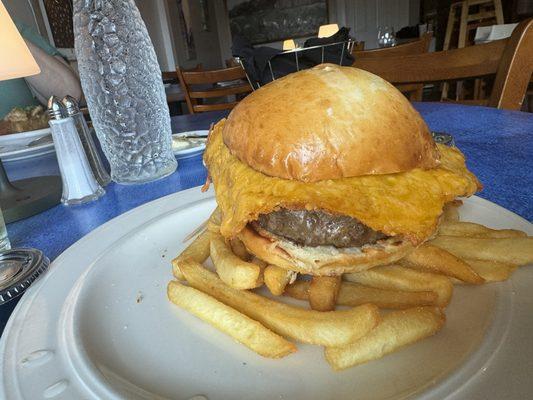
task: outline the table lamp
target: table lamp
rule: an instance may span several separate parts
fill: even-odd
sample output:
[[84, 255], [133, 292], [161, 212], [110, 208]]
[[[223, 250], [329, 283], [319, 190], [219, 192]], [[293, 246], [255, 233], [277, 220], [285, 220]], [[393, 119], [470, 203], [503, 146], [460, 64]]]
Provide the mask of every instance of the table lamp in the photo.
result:
[[291, 50], [296, 49], [296, 45], [294, 40], [292, 39], [288, 39], [283, 41], [283, 50]]
[[[36, 177], [17, 181], [12, 184], [8, 179], [3, 165], [0, 159], [0, 202], [5, 222], [9, 223], [41, 212], [59, 203], [61, 198], [62, 184], [60, 177], [54, 176]], [[40, 69], [13, 22], [1, 0], [0, 1], [0, 81], [40, 74]]]
[[319, 27], [318, 36], [318, 38], [326, 38], [331, 36], [338, 32], [339, 30], [338, 24], [330, 24], [326, 25], [323, 25]]

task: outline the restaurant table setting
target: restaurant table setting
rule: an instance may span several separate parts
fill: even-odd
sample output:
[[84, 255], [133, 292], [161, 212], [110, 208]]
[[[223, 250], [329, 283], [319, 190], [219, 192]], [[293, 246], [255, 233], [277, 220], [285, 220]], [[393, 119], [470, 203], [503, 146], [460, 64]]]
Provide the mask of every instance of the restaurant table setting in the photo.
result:
[[[176, 399], [199, 400], [244, 398], [337, 399], [422, 399], [525, 398], [533, 391], [528, 373], [533, 367], [533, 348], [530, 344], [533, 275], [527, 266], [533, 255], [527, 247], [533, 234], [532, 115], [526, 113], [445, 103], [412, 103], [383, 79], [354, 68], [325, 63], [264, 85], [230, 110], [170, 117], [155, 51], [134, 1], [89, 2], [73, 1], [73, 27], [80, 78], [95, 131], [90, 130], [74, 98], [50, 96], [48, 104], [50, 130], [28, 138], [40, 146], [51, 145], [44, 138], [51, 134], [53, 151], [30, 152], [5, 168], [11, 179], [54, 179], [55, 201], [23, 215], [8, 214], [7, 233], [1, 217], [0, 226], [4, 248], [0, 255], [0, 399]], [[260, 225], [280, 212], [292, 218], [298, 213], [351, 227], [350, 244], [324, 244], [335, 236], [316, 227], [309, 231], [318, 244], [303, 243], [277, 231], [305, 236], [280, 224], [273, 228]], [[405, 299], [392, 306], [384, 300], [342, 303], [341, 296], [346, 287]], [[280, 161], [291, 157], [323, 163], [308, 170], [300, 164]], [[302, 87], [315, 97], [307, 104], [293, 104], [300, 91]], [[305, 145], [324, 139], [331, 147], [318, 152]], [[382, 273], [393, 287], [368, 283]], [[445, 257], [447, 261], [417, 258], [426, 251]], [[499, 260], [491, 260], [486, 244], [494, 244]], [[274, 113], [270, 105], [274, 97], [284, 107]], [[453, 229], [470, 229], [469, 234], [453, 235]], [[291, 208], [305, 199], [305, 209]], [[367, 126], [369, 113], [377, 124]]]

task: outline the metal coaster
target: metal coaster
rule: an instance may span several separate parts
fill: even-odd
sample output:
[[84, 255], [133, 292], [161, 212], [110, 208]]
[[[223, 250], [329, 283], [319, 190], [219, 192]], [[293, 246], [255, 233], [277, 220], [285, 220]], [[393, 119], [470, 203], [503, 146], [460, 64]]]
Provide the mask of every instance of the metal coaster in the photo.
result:
[[40, 250], [27, 248], [21, 248], [0, 252], [0, 305], [4, 304], [13, 299], [19, 296], [48, 268], [50, 261]]

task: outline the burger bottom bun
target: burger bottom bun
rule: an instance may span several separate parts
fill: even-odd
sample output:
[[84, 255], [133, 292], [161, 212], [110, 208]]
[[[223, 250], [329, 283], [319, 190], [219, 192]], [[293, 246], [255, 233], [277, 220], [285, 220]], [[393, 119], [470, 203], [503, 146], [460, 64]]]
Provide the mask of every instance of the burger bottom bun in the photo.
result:
[[413, 248], [412, 244], [408, 241], [391, 238], [379, 241], [375, 244], [349, 248], [337, 248], [333, 246], [320, 246], [316, 247], [300, 246], [264, 230], [259, 233], [248, 225], [238, 235], [250, 253], [268, 263], [291, 271], [318, 276], [334, 276], [346, 273], [360, 272], [381, 265], [390, 264], [402, 258], [410, 252]]

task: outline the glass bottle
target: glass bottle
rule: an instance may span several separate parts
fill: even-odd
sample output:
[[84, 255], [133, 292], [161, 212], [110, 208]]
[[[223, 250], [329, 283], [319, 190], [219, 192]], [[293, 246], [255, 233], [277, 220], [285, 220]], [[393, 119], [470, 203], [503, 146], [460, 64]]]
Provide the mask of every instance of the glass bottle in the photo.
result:
[[154, 180], [168, 175], [175, 171], [177, 163], [171, 148], [171, 132], [169, 112], [159, 64], [145, 25], [133, 0], [74, 0], [74, 20], [75, 47], [81, 82], [95, 130], [111, 168], [111, 178], [118, 183], [140, 183]]

